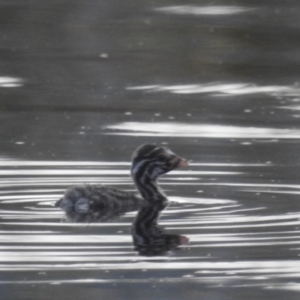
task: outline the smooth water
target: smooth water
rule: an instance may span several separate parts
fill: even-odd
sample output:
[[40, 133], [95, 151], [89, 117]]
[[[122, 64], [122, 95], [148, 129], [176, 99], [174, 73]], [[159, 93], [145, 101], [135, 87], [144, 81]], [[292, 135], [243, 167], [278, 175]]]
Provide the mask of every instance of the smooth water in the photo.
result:
[[[299, 299], [300, 285], [300, 233], [299, 122], [300, 114], [299, 57], [300, 4], [296, 1], [203, 1], [199, 3], [188, 1], [65, 1], [4, 1], [0, 2], [0, 94], [0, 135], [0, 300], [92, 299], [173, 299], [237, 300], [244, 299]], [[53, 206], [68, 186], [82, 183], [103, 184], [130, 191], [135, 190], [129, 173], [131, 154], [138, 146], [149, 142], [167, 146], [179, 155], [192, 161], [189, 167], [171, 172], [160, 180], [161, 186], [169, 197], [170, 205], [162, 214], [160, 224], [169, 232], [188, 236], [191, 243], [165, 256], [141, 257], [132, 249], [131, 225], [136, 213], [129, 213], [110, 222], [82, 224], [65, 222], [63, 212]]]

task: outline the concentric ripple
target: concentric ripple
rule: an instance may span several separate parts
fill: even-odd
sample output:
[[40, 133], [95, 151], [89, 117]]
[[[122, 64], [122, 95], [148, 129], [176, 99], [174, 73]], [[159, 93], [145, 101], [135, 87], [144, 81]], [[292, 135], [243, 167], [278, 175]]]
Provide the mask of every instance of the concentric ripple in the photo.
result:
[[[165, 280], [174, 283], [179, 281], [190, 282], [200, 282], [214, 286], [224, 283], [234, 286], [239, 282], [245, 285], [257, 286], [261, 288], [299, 290], [298, 285], [289, 282], [300, 278], [298, 254], [300, 245], [300, 211], [281, 209], [282, 196], [288, 197], [287, 201], [293, 202], [300, 191], [300, 185], [270, 182], [262, 179], [255, 182], [251, 180], [257, 172], [263, 173], [277, 167], [269, 164], [224, 163], [204, 164], [197, 162], [192, 163], [189, 169], [174, 172], [162, 178], [161, 183], [170, 200], [170, 205], [163, 213], [160, 224], [170, 232], [174, 232], [188, 236], [191, 242], [188, 246], [167, 256], [151, 257], [140, 257], [133, 251], [131, 235], [131, 224], [136, 213], [132, 212], [112, 222], [84, 224], [75, 224], [64, 222], [64, 215], [60, 210], [54, 207], [54, 203], [62, 194], [65, 188], [78, 183], [105, 184], [128, 190], [135, 190], [129, 174], [129, 162], [78, 162], [20, 161], [4, 159], [1, 162], [0, 197], [0, 271], [9, 274], [14, 271], [14, 280], [9, 280], [9, 276], [0, 279], [1, 284], [67, 284], [144, 282], [146, 278], [141, 275], [147, 272], [147, 279], [159, 269], [161, 277], [154, 277], [153, 281]], [[69, 271], [68, 280], [63, 276], [61, 271]], [[27, 276], [25, 281], [22, 276], [25, 271]], [[287, 252], [292, 259], [287, 260]], [[280, 286], [275, 283], [281, 281]]]

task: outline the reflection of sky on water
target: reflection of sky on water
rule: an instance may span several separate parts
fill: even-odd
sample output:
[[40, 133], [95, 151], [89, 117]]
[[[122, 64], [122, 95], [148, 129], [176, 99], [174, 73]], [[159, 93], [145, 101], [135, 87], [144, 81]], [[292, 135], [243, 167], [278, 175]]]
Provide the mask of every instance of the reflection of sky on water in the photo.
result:
[[[63, 261], [54, 265], [46, 262], [35, 263], [32, 267], [32, 271], [44, 272], [38, 276], [38, 280], [1, 280], [0, 284], [77, 284], [96, 283], [100, 284], [115, 283], [139, 283], [148, 282], [165, 284], [170, 281], [174, 283], [203, 283], [208, 284], [212, 287], [220, 288], [220, 285], [225, 284], [228, 286], [236, 287], [240, 286], [245, 287], [249, 286], [258, 288], [281, 289], [299, 291], [299, 285], [297, 281], [300, 275], [299, 270], [299, 261], [282, 260], [282, 261], [273, 260], [265, 261], [258, 260], [252, 261], [245, 261], [237, 260], [233, 262], [208, 262], [202, 261], [194, 262], [179, 262], [170, 258], [166, 260], [160, 257], [148, 260], [144, 257], [142, 262], [139, 258], [135, 259], [129, 264], [118, 261], [114, 263], [96, 262], [94, 263], [84, 262], [76, 264], [68, 264]], [[130, 275], [118, 277], [112, 275], [107, 278], [100, 278], [96, 273], [93, 277], [92, 271], [100, 271], [102, 270], [112, 271], [117, 270], [123, 272], [130, 270], [134, 270], [137, 272], [149, 272], [152, 278], [146, 278], [141, 274], [137, 277], [131, 277]], [[91, 271], [88, 277], [77, 276], [76, 279], [67, 279], [63, 276], [58, 276], [54, 279], [47, 279], [45, 275], [50, 271], [61, 271], [64, 270], [75, 270], [78, 272], [86, 270]], [[14, 272], [22, 271], [24, 265], [14, 262]], [[169, 270], [176, 270], [180, 275], [176, 278], [170, 277]], [[160, 270], [161, 275], [152, 277], [150, 272]], [[294, 282], [288, 282], [277, 285], [278, 280], [291, 280]], [[163, 280], [161, 276], [164, 276]]]
[[[299, 105], [295, 105], [291, 104], [290, 106], [283, 106], [279, 107], [282, 109], [286, 109], [298, 111], [300, 110], [300, 106]], [[298, 98], [297, 101], [300, 101]]]
[[177, 94], [197, 94], [212, 93], [215, 95], [220, 95], [227, 96], [254, 94], [260, 93], [264, 93], [276, 96], [299, 96], [300, 92], [300, 88], [296, 85], [288, 86], [259, 86], [254, 84], [248, 83], [210, 83], [206, 84], [197, 84], [175, 85], [165, 86], [167, 85], [156, 85], [136, 86], [128, 87], [127, 90], [137, 91], [156, 92], [167, 92]]
[[169, 14], [190, 15], [229, 15], [247, 12], [253, 10], [253, 8], [248, 8], [236, 6], [207, 6], [185, 5], [180, 5], [176, 6], [169, 6], [158, 8], [155, 9], [155, 11], [161, 12]]
[[1, 77], [0, 75], [0, 88], [11, 88], [22, 87], [24, 82], [23, 81], [23, 80], [19, 78], [9, 77]]
[[296, 129], [281, 129], [275, 128], [253, 127], [232, 126], [222, 125], [176, 123], [160, 122], [151, 123], [143, 122], [125, 122], [117, 124], [105, 126], [105, 129], [110, 130], [105, 134], [118, 135], [141, 136], [181, 137], [191, 137], [214, 138], [229, 138], [246, 139], [250, 138], [257, 139], [269, 138], [280, 139], [296, 139], [300, 138], [300, 130]]

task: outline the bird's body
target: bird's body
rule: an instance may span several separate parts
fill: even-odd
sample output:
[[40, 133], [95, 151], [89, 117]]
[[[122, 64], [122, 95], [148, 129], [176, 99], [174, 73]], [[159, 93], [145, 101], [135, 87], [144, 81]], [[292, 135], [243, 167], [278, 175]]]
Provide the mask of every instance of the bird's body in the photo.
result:
[[131, 175], [141, 197], [137, 196], [136, 194], [100, 185], [85, 185], [72, 187], [67, 190], [62, 198], [56, 202], [56, 205], [65, 211], [67, 216], [70, 220], [79, 222], [94, 221], [105, 221], [130, 211], [139, 210], [136, 218], [133, 223], [132, 236], [135, 249], [144, 255], [158, 255], [175, 248], [179, 245], [188, 243], [188, 239], [184, 236], [164, 233], [163, 229], [158, 227], [158, 220], [161, 212], [165, 209], [168, 204], [168, 199], [159, 186], [157, 180], [162, 175], [177, 168], [188, 166], [188, 161], [179, 157], [166, 147], [160, 147], [150, 144], [145, 144], [137, 149], [134, 153], [132, 158]]
[[81, 185], [68, 188], [63, 197], [54, 204], [65, 211], [68, 220], [75, 222], [100, 222], [111, 220], [127, 212], [133, 211], [137, 211], [144, 201], [134, 193], [121, 190], [101, 185]]

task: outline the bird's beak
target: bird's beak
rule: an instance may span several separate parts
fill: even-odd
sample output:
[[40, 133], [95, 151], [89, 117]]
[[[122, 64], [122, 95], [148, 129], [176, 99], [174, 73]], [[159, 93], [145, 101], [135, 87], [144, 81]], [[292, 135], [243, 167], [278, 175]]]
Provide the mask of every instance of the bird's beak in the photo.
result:
[[189, 165], [189, 161], [185, 159], [178, 157], [177, 160], [178, 158], [178, 163], [176, 168], [180, 168], [187, 167]]

